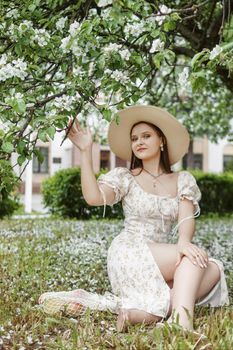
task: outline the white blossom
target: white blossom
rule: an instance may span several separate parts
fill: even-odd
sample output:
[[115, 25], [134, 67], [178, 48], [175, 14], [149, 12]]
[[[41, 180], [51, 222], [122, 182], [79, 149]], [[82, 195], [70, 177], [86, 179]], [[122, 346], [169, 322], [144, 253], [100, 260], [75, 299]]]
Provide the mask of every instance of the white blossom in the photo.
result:
[[19, 33], [21, 34], [25, 32], [27, 30], [34, 27], [33, 26], [33, 25], [31, 21], [25, 20], [21, 22], [18, 28]]
[[80, 23], [76, 21], [75, 21], [70, 25], [69, 32], [71, 37], [75, 36], [77, 33], [80, 27]]
[[88, 76], [91, 76], [93, 74], [94, 68], [95, 65], [93, 61], [91, 62], [90, 62], [88, 70]]
[[8, 29], [8, 33], [12, 41], [17, 41], [18, 38], [17, 37], [15, 29], [16, 28], [14, 24], [12, 22]]
[[216, 58], [222, 51], [222, 48], [218, 45], [216, 45], [212, 50], [210, 53], [209, 59], [212, 60]]
[[111, 11], [111, 7], [110, 7], [103, 9], [101, 12], [101, 17], [106, 20], [107, 19], [109, 18]]
[[6, 54], [4, 54], [0, 56], [0, 67], [5, 65], [7, 62], [8, 58]]
[[17, 19], [19, 17], [19, 13], [17, 9], [15, 8], [10, 10], [6, 13], [5, 17], [8, 18], [12, 18]]
[[68, 52], [69, 51], [68, 46], [70, 42], [71, 37], [69, 36], [66, 37], [61, 40], [61, 44], [60, 47], [64, 52]]
[[[26, 68], [27, 70], [27, 63], [21, 59], [16, 59], [18, 60], [13, 60], [10, 64], [9, 62], [4, 65], [1, 65], [0, 70], [0, 81], [5, 81], [13, 77], [17, 77], [21, 79], [22, 80], [24, 80], [27, 75]], [[5, 55], [1, 63], [6, 62], [6, 57]]]
[[24, 95], [23, 94], [18, 92], [18, 93], [15, 94], [15, 98], [18, 99], [23, 99]]
[[126, 73], [119, 70], [111, 71], [110, 69], [106, 69], [105, 73], [108, 74], [110, 74], [111, 77], [117, 81], [123, 83], [127, 83], [129, 82], [129, 78], [127, 77]]
[[83, 72], [81, 68], [82, 67], [74, 67], [73, 70], [73, 75], [76, 76], [80, 76]]
[[188, 83], [189, 71], [188, 67], [185, 67], [181, 73], [179, 74], [178, 79], [178, 83], [182, 86], [187, 86]]
[[129, 23], [125, 26], [124, 31], [125, 32], [126, 36], [133, 35], [135, 37], [139, 36], [141, 34], [146, 30], [143, 21], [139, 22], [136, 22], [131, 24]]
[[40, 47], [43, 47], [47, 45], [50, 39], [50, 34], [44, 29], [36, 29], [34, 30], [35, 36], [34, 35], [33, 40], [37, 42]]
[[162, 51], [164, 48], [164, 42], [162, 41], [158, 38], [159, 39], [155, 39], [152, 43], [152, 44], [151, 48], [149, 52], [152, 53], [156, 52], [157, 51]]
[[118, 52], [118, 51], [121, 47], [122, 46], [115, 43], [110, 43], [109, 45], [104, 48], [104, 52], [107, 53]]
[[160, 5], [159, 8], [159, 12], [162, 14], [160, 15], [155, 16], [155, 18], [159, 25], [161, 25], [165, 19], [166, 18], [166, 14], [167, 15], [171, 12], [171, 8], [170, 10], [166, 5]]
[[56, 97], [53, 102], [53, 105], [59, 109], [64, 110], [71, 111], [73, 107], [73, 103], [79, 99], [79, 95], [76, 94], [76, 96], [70, 96], [64, 95], [60, 97]]
[[100, 7], [104, 7], [108, 5], [111, 5], [112, 4], [112, 0], [99, 0], [98, 5]]
[[130, 58], [130, 54], [131, 55], [129, 50], [127, 49], [123, 49], [125, 50], [120, 50], [119, 53], [122, 59], [125, 59], [127, 62]]
[[65, 26], [66, 20], [67, 22], [67, 17], [61, 17], [56, 23], [56, 28], [61, 31], [62, 31]]

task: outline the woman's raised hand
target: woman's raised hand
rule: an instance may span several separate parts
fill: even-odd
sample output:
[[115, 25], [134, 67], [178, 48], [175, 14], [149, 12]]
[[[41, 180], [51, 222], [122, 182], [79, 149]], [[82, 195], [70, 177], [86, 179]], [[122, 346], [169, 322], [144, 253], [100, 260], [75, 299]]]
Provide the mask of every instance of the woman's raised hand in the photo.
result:
[[90, 149], [92, 145], [92, 136], [89, 128], [82, 129], [77, 119], [73, 122], [73, 119], [70, 119], [68, 125], [67, 129], [68, 137], [74, 145], [78, 147], [81, 150], [79, 151], [84, 151]]

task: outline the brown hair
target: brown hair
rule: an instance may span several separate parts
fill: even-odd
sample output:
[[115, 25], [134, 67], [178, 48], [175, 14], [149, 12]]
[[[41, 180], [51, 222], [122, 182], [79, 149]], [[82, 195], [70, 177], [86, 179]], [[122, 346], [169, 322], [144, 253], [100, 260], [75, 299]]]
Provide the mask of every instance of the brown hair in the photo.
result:
[[[166, 138], [162, 130], [155, 125], [151, 123], [143, 121], [142, 121], [135, 123], [132, 127], [130, 131], [130, 136], [131, 136], [133, 128], [137, 125], [143, 123], [147, 124], [149, 126], [153, 129], [154, 129], [158, 136], [161, 137], [162, 137], [163, 146], [164, 150], [162, 152], [161, 150], [160, 160], [160, 164], [165, 172], [168, 173], [172, 173], [172, 171], [170, 165], [169, 156], [168, 151]], [[130, 169], [130, 170], [134, 169], [139, 168], [143, 169], [143, 163], [141, 159], [137, 158], [133, 152], [132, 150]]]

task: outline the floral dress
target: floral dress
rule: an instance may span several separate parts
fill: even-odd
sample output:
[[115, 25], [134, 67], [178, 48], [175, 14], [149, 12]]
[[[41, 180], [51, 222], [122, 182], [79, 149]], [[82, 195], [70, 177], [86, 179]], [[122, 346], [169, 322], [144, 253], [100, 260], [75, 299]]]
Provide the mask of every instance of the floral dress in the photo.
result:
[[[168, 243], [171, 235], [175, 233], [182, 221], [199, 215], [200, 211], [198, 202], [201, 198], [201, 194], [194, 177], [188, 171], [182, 171], [178, 173], [177, 197], [155, 195], [144, 191], [135, 178], [127, 168], [118, 167], [97, 178], [106, 205], [105, 195], [101, 187], [102, 183], [114, 189], [115, 195], [114, 205], [121, 200], [125, 217], [123, 230], [112, 241], [108, 251], [107, 262], [108, 274], [112, 289], [112, 293], [107, 292], [103, 295], [83, 291], [83, 295], [75, 298], [67, 294], [68, 299], [78, 301], [92, 309], [108, 310], [118, 314], [119, 308], [143, 310], [154, 315], [166, 318], [170, 303], [170, 289], [163, 277], [148, 245], [150, 242]], [[205, 298], [196, 304], [202, 305], [219, 306], [229, 303], [225, 277], [222, 263], [218, 260], [212, 258], [208, 259], [218, 265], [221, 275], [220, 280]], [[178, 225], [174, 226], [177, 221], [179, 202], [186, 197], [194, 203], [194, 215], [183, 219]], [[65, 294], [61, 297], [66, 298]]]

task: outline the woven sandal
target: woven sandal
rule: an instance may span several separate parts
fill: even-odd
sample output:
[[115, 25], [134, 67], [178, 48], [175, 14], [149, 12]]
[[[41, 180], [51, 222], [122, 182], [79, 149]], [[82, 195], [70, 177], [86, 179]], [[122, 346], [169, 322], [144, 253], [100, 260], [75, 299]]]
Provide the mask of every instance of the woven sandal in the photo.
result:
[[61, 315], [78, 316], [84, 314], [86, 307], [83, 305], [71, 299], [59, 297], [52, 297], [45, 299], [43, 303], [42, 304], [42, 310], [46, 313], [52, 315]]

